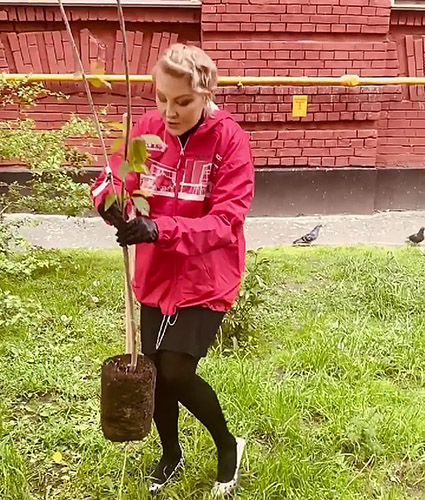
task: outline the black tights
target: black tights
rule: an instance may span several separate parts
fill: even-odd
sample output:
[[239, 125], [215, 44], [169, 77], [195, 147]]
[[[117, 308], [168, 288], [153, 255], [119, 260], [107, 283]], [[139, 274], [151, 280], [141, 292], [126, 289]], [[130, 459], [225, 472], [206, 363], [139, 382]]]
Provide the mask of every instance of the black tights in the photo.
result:
[[188, 354], [168, 351], [160, 351], [150, 356], [157, 368], [157, 379], [155, 397], [155, 409], [154, 418], [161, 441], [163, 452], [163, 461], [171, 462], [179, 458], [181, 453], [178, 437], [178, 423], [179, 407], [177, 403], [181, 402], [210, 432], [217, 447], [218, 453], [218, 480], [225, 482], [232, 478], [236, 462], [236, 445], [234, 436], [229, 432], [217, 396], [209, 384], [195, 373], [200, 358], [195, 358]]

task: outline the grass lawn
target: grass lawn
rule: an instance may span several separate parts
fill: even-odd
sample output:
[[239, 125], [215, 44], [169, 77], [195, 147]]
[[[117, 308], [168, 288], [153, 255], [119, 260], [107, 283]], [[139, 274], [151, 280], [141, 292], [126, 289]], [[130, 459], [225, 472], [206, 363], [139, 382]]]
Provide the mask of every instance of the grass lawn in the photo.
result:
[[[236, 497], [249, 500], [402, 499], [425, 499], [425, 256], [416, 249], [322, 248], [273, 249], [264, 252], [272, 261], [266, 302], [258, 312], [258, 329], [248, 348], [219, 355], [216, 349], [201, 363], [200, 372], [216, 389], [233, 431], [248, 440], [248, 455], [244, 462], [242, 488]], [[59, 266], [27, 278], [0, 278], [0, 390], [0, 500], [50, 499], [77, 500], [141, 500], [149, 498], [144, 481], [160, 451], [155, 430], [145, 442], [123, 446], [105, 441], [99, 426], [100, 367], [105, 358], [123, 351], [123, 305], [120, 253], [113, 251], [60, 251]], [[163, 499], [206, 499], [215, 476], [216, 459], [212, 440], [199, 423], [184, 410], [181, 417], [181, 435], [187, 463], [184, 474], [162, 494]]]

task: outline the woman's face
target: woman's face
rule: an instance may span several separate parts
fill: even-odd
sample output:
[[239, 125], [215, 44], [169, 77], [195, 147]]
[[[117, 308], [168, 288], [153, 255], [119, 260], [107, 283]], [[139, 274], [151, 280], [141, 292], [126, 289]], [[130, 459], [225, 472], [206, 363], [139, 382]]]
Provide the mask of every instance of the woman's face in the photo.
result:
[[193, 90], [187, 78], [171, 76], [158, 67], [155, 78], [156, 94], [156, 105], [164, 120], [167, 130], [174, 135], [180, 135], [191, 129], [200, 119], [206, 104], [205, 97]]

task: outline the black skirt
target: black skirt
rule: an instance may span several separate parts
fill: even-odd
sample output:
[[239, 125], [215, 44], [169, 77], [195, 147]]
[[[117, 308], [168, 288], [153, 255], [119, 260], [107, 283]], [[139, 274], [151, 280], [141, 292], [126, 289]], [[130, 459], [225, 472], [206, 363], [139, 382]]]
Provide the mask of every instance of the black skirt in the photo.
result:
[[212, 343], [217, 333], [223, 319], [225, 313], [216, 311], [198, 306], [188, 307], [179, 309], [176, 314], [171, 316], [163, 315], [159, 308], [152, 307], [141, 304], [141, 332], [142, 352], [147, 355], [153, 354], [159, 350], [164, 350], [176, 352], [186, 353], [198, 358], [206, 356], [208, 348]]

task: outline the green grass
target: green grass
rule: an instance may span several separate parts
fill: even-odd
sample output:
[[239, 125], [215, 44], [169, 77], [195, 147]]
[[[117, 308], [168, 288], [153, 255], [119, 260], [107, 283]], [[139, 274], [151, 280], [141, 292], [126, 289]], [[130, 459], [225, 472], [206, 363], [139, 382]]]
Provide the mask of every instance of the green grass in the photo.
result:
[[[281, 500], [372, 499], [393, 500], [425, 498], [425, 257], [415, 249], [325, 248], [283, 249], [266, 250], [271, 262], [267, 300], [257, 313], [258, 329], [247, 350], [219, 355], [217, 348], [201, 363], [200, 372], [216, 389], [232, 430], [249, 441], [238, 498], [250, 500]], [[0, 281], [3, 307], [0, 313], [0, 500], [56, 499], [65, 500], [147, 500], [145, 480], [160, 450], [155, 430], [144, 442], [124, 446], [105, 441], [99, 426], [100, 367], [105, 358], [123, 351], [123, 308], [121, 260], [118, 252], [74, 251], [60, 253], [61, 267], [31, 277]], [[184, 474], [162, 494], [163, 499], [206, 499], [215, 476], [215, 454], [212, 440], [200, 424], [184, 410], [181, 419], [181, 435], [187, 463]], [[52, 457], [58, 451], [64, 458], [58, 464]]]

